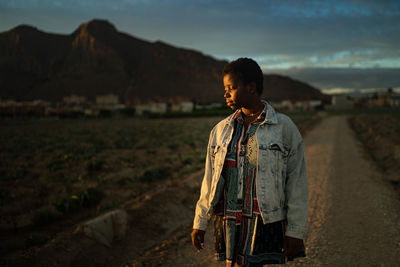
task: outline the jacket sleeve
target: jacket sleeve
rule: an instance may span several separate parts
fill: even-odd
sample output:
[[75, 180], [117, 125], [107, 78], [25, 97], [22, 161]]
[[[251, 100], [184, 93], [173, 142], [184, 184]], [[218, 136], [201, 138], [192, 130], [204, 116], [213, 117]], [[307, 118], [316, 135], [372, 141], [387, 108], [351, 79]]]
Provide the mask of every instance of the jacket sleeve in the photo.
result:
[[306, 228], [308, 215], [308, 181], [306, 168], [305, 147], [300, 134], [295, 125], [293, 123], [292, 136], [293, 145], [289, 152], [287, 165], [286, 192], [287, 214], [287, 219], [288, 223], [285, 235], [292, 237], [302, 239]]
[[209, 207], [209, 201], [211, 189], [212, 177], [212, 166], [211, 159], [212, 161], [211, 152], [212, 154], [211, 148], [211, 144], [213, 133], [213, 131], [211, 131], [207, 148], [207, 152], [205, 166], [205, 171], [201, 187], [200, 197], [196, 204], [195, 215], [193, 225], [193, 229], [206, 230], [210, 216], [208, 211]]

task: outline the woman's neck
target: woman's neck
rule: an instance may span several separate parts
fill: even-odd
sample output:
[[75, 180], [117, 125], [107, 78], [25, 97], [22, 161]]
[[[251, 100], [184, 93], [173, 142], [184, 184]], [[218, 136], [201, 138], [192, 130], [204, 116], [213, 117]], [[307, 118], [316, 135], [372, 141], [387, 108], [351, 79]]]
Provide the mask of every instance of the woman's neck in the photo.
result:
[[242, 113], [246, 116], [251, 117], [258, 115], [262, 112], [264, 108], [264, 104], [259, 100], [252, 105], [247, 107], [242, 107], [241, 109]]

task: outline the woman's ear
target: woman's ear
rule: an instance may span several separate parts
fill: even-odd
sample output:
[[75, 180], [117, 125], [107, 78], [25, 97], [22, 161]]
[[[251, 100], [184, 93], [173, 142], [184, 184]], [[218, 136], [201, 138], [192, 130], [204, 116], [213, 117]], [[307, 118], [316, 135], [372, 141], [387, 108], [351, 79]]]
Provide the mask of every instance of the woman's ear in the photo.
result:
[[248, 91], [252, 94], [256, 94], [257, 92], [256, 83], [254, 82], [250, 82], [248, 85]]

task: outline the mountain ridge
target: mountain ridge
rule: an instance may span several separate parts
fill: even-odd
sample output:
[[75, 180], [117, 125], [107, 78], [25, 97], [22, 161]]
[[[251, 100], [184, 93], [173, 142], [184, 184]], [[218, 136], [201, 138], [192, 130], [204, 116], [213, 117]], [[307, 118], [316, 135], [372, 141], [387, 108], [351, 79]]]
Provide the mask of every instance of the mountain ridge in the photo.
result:
[[[0, 34], [0, 97], [21, 100], [41, 99], [51, 101], [61, 101], [63, 96], [74, 94], [85, 96], [90, 99], [94, 99], [98, 95], [112, 93], [119, 95], [122, 102], [133, 98], [146, 99], [154, 97], [164, 98], [177, 97], [189, 98], [198, 101], [223, 101], [223, 90], [221, 72], [227, 61], [219, 60], [195, 50], [175, 47], [162, 41], [149, 42], [119, 31], [115, 26], [106, 20], [94, 19], [79, 25], [77, 29], [68, 35], [48, 33], [39, 30], [35, 27], [28, 25], [20, 25]], [[287, 99], [293, 95], [299, 99], [323, 99], [327, 98], [320, 91], [304, 83], [279, 75], [265, 75], [264, 80], [265, 91], [264, 97], [273, 101]]]

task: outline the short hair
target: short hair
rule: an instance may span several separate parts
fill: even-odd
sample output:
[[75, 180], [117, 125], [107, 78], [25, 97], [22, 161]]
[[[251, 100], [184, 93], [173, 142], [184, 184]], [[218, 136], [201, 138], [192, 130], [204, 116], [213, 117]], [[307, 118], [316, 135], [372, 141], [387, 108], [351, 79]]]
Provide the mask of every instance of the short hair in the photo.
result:
[[263, 91], [263, 74], [260, 67], [253, 59], [247, 58], [239, 58], [227, 64], [224, 68], [222, 72], [224, 76], [228, 74], [233, 74], [234, 76], [242, 81], [245, 86], [252, 82], [255, 82], [256, 86], [257, 92], [261, 95]]

